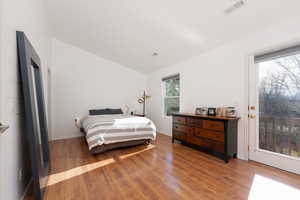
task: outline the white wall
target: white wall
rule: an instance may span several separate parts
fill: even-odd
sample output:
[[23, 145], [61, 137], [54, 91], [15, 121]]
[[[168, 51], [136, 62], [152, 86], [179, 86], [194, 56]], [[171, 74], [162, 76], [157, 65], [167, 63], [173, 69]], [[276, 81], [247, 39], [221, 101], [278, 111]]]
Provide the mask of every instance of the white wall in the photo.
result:
[[[0, 199], [15, 200], [20, 199], [31, 176], [29, 155], [24, 127], [24, 116], [21, 92], [20, 87], [20, 82], [17, 59], [16, 38], [16, 30], [24, 31], [28, 37], [41, 58], [43, 70], [50, 64], [50, 38], [48, 34], [46, 11], [45, 1], [35, 0], [28, 0], [24, 1], [16, 0], [1, 0], [0, 13], [0, 17], [1, 21], [0, 26], [0, 36], [1, 52], [0, 57], [1, 83], [1, 94], [2, 104], [0, 108], [1, 116], [1, 122], [7, 122], [11, 127], [2, 135], [0, 135], [1, 147], [0, 161], [1, 167], [0, 175], [1, 179], [1, 190]], [[23, 176], [19, 178], [19, 171], [22, 171]]]
[[[0, 108], [3, 108], [3, 104], [2, 103], [4, 98], [3, 97], [3, 88], [4, 90], [2, 79], [3, 81], [3, 70], [2, 63], [3, 58], [2, 56], [3, 52], [3, 48], [1, 48], [3, 43], [2, 37], [3, 33], [3, 25], [2, 4], [2, 0], [0, 0]], [[4, 140], [2, 139], [0, 134], [0, 163], [3, 163], [4, 161], [5, 154], [4, 151]], [[0, 199], [3, 199], [4, 197], [4, 193], [5, 191], [3, 185], [5, 184], [5, 180], [3, 179], [4, 178], [0, 179]], [[0, 164], [0, 176], [2, 176], [5, 168], [5, 166]], [[0, 119], [2, 122], [2, 112], [0, 112]]]
[[300, 18], [296, 18], [273, 27], [269, 27], [261, 31], [238, 40], [233, 43], [222, 46], [182, 63], [166, 68], [160, 70], [153, 73], [148, 76], [147, 85], [149, 92], [152, 97], [149, 101], [148, 111], [150, 118], [157, 124], [158, 131], [170, 135], [171, 133], [171, 117], [165, 117], [163, 113], [163, 106], [161, 80], [162, 77], [174, 74], [179, 72], [181, 76], [181, 100], [180, 105], [181, 112], [194, 112], [195, 108], [201, 105], [218, 107], [231, 105], [238, 106], [242, 119], [239, 123], [238, 140], [238, 157], [243, 159], [247, 157], [247, 149], [245, 143], [247, 139], [245, 135], [247, 115], [247, 68], [249, 57], [253, 53], [271, 49], [278, 46], [291, 44], [296, 41], [300, 43], [300, 31], [299, 22]]
[[53, 139], [58, 139], [81, 136], [81, 132], [74, 126], [74, 119], [77, 117], [82, 117], [88, 114], [88, 109], [99, 108], [116, 108], [127, 105], [133, 110], [140, 109], [140, 105], [137, 104], [137, 99], [142, 93], [146, 86], [146, 77], [138, 72], [122, 66], [80, 49], [55, 39], [52, 40], [52, 59], [53, 63], [52, 72], [52, 126]]

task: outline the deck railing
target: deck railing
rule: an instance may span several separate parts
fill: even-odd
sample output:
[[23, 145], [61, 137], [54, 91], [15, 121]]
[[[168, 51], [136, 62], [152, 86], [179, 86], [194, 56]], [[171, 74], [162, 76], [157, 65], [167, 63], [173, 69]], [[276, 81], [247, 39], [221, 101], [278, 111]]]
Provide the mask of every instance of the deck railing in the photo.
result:
[[273, 116], [260, 116], [259, 121], [259, 148], [283, 154], [290, 155], [296, 157], [300, 157], [300, 118], [275, 117]]

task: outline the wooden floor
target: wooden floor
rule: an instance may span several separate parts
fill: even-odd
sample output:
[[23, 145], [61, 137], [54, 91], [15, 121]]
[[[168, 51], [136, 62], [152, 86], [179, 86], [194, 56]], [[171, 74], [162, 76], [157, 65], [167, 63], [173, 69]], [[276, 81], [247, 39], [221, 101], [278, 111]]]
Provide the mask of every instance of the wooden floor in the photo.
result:
[[[229, 164], [225, 164], [222, 160], [198, 151], [191, 149], [180, 144], [172, 144], [170, 137], [159, 134], [155, 143], [147, 147], [141, 146], [111, 151], [95, 156], [89, 154], [86, 143], [83, 138], [70, 139], [52, 142], [50, 146], [51, 150], [51, 158], [52, 170], [44, 200], [86, 200], [119, 199], [141, 200], [146, 199], [199, 199], [203, 200], [210, 199], [216, 200], [223, 199], [267, 199], [265, 198], [258, 198], [261, 192], [265, 193], [269, 196], [276, 191], [281, 191], [281, 187], [285, 187], [296, 193], [300, 191], [300, 176], [283, 171], [267, 166], [253, 162], [248, 162], [237, 159], [231, 160]], [[296, 199], [300, 199], [298, 195]]]

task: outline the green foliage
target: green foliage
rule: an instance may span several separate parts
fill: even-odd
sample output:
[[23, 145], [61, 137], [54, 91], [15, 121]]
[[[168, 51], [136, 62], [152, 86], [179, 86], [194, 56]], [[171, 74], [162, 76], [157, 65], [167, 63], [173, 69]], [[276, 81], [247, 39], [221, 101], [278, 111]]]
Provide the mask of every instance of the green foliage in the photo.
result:
[[165, 106], [165, 113], [168, 117], [169, 116], [173, 113], [179, 112], [179, 97], [170, 98], [166, 97], [164, 100]]
[[165, 82], [166, 86], [166, 96], [180, 96], [180, 88], [179, 83], [180, 85], [180, 80], [178, 79], [170, 79]]
[[172, 79], [165, 81], [165, 96], [166, 96], [164, 100], [165, 114], [168, 116], [172, 114], [172, 113], [179, 112], [179, 105], [180, 87], [180, 80], [178, 79]]

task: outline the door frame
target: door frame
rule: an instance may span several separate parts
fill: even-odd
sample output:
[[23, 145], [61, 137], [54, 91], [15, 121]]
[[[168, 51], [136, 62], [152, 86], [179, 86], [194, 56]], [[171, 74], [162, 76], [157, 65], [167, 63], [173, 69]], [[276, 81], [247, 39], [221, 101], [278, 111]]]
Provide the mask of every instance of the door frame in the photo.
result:
[[[4, 100], [5, 100], [4, 96], [6, 91], [4, 91], [5, 87], [4, 86], [4, 71], [5, 73], [4, 62], [5, 55], [4, 46], [5, 42], [4, 37], [5, 33], [4, 24], [3, 3], [4, 2], [0, 0], [0, 110], [3, 112], [0, 112], [0, 122], [4, 123], [3, 122], [5, 115], [6, 109], [4, 109]], [[6, 143], [5, 143], [3, 134], [7, 134], [7, 132], [0, 134], [0, 176], [3, 177], [0, 181], [0, 185], [3, 187], [0, 187], [0, 199], [5, 199], [5, 188], [2, 186], [5, 185], [5, 181], [8, 177], [7, 178], [7, 173], [5, 173], [5, 165], [4, 167], [5, 155]]]
[[[3, 85], [4, 81], [3, 80], [3, 74], [4, 70], [3, 59], [4, 58], [3, 53], [4, 53], [3, 48], [4, 39], [3, 38], [4, 31], [3, 26], [4, 28], [3, 21], [3, 10], [2, 1], [0, 0], [0, 110], [4, 111], [3, 110], [3, 104], [2, 104], [4, 100], [3, 93], [4, 86]], [[4, 149], [5, 149], [2, 135], [1, 133], [0, 138], [0, 176], [3, 177], [0, 181], [0, 185], [3, 186], [5, 183], [6, 178], [5, 167], [3, 166], [4, 160]], [[4, 192], [4, 187], [0, 187], [0, 199], [5, 199]], [[0, 122], [3, 122], [3, 112], [0, 112]]]
[[300, 38], [294, 38], [296, 39], [280, 42], [280, 43], [276, 45], [272, 45], [251, 51], [246, 54], [245, 59], [245, 69], [244, 67], [245, 72], [244, 76], [245, 82], [244, 81], [245, 88], [244, 86], [245, 94], [244, 105], [245, 115], [247, 118], [244, 122], [244, 137], [245, 135], [244, 142], [244, 146], [243, 151], [245, 160], [249, 160], [249, 156], [250, 152], [249, 148], [250, 142], [249, 144], [250, 139], [249, 126], [249, 116], [248, 118], [249, 112], [250, 96], [249, 94], [250, 90], [250, 86], [249, 82], [250, 78], [250, 68], [254, 66], [254, 56], [258, 54], [263, 54], [269, 52], [278, 50], [292, 46], [298, 43], [300, 43]]
[[47, 68], [47, 106], [46, 104], [48, 113], [47, 111], [48, 126], [49, 140], [51, 140], [53, 139], [52, 132], [52, 72], [50, 68]]
[[[250, 130], [250, 122], [251, 118], [249, 117], [250, 111], [249, 106], [252, 106], [250, 105], [251, 99], [250, 94], [251, 90], [250, 87], [251, 75], [251, 71], [250, 71], [252, 67], [256, 67], [254, 61], [254, 59], [255, 55], [264, 54], [270, 52], [279, 50], [293, 46], [300, 43], [300, 38], [290, 40], [286, 42], [282, 42], [278, 45], [272, 46], [251, 52], [246, 57], [247, 62], [245, 66], [246, 66], [245, 73], [246, 71], [245, 78], [245, 93], [246, 97], [245, 100], [245, 104], [247, 112], [247, 120], [245, 120], [245, 145], [245, 158], [246, 160], [250, 160], [251, 147], [250, 144], [251, 139], [249, 138], [251, 137]], [[272, 156], [273, 155], [277, 157], [278, 153], [273, 153], [266, 150], [259, 150], [262, 152], [266, 152], [270, 155]], [[272, 167], [275, 167], [280, 168], [276, 163], [272, 163]], [[289, 156], [285, 155], [280, 155], [288, 159], [293, 159]], [[298, 173], [300, 172], [291, 170], [290, 172]], [[255, 129], [258, 129], [257, 125]], [[257, 84], [257, 81], [254, 83]], [[267, 164], [262, 162], [260, 163]], [[258, 120], [257, 117], [256, 120]]]

